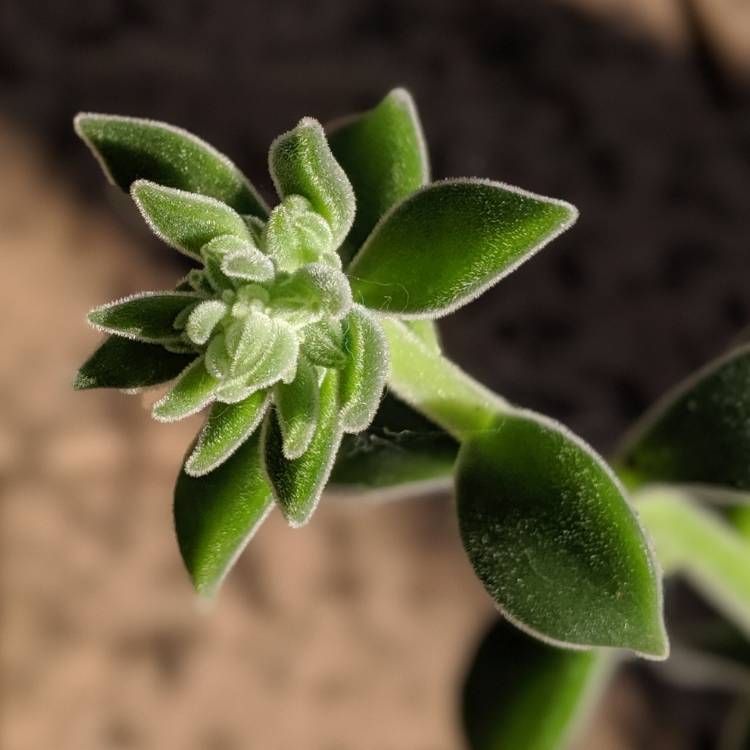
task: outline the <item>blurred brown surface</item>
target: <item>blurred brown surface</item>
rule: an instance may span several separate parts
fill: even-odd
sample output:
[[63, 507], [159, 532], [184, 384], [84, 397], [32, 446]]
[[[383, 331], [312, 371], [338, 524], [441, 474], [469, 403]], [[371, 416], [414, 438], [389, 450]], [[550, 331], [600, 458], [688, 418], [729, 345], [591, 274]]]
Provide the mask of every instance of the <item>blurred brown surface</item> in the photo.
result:
[[198, 424], [193, 420], [168, 427], [151, 422], [140, 398], [112, 392], [71, 392], [71, 375], [99, 338], [82, 323], [88, 307], [139, 289], [170, 286], [175, 276], [157, 257], [127, 243], [104, 215], [66, 197], [66, 187], [5, 130], [0, 136], [0, 224], [6, 307], [2, 335], [12, 359], [0, 369], [3, 417], [0, 435], [0, 472], [3, 477], [2, 560], [2, 712], [0, 744], [5, 750], [95, 750], [125, 748], [225, 750], [260, 748], [439, 750], [460, 747], [455, 692], [471, 642], [489, 615], [489, 603], [465, 561], [446, 499], [375, 506], [348, 499], [324, 502], [312, 524], [292, 532], [274, 513], [243, 556], [212, 611], [199, 612], [180, 561], [171, 525], [171, 490], [182, 454]]

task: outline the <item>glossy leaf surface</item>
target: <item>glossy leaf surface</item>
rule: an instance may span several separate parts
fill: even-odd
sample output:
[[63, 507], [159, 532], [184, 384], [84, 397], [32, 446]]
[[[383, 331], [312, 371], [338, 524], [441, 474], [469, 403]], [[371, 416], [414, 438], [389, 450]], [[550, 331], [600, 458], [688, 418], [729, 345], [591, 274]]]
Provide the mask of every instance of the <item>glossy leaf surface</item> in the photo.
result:
[[623, 452], [621, 462], [637, 482], [654, 481], [714, 485], [744, 491], [750, 490], [750, 345], [745, 345], [705, 368], [664, 397], [636, 427]]
[[351, 227], [355, 213], [355, 200], [352, 187], [345, 173], [332, 154], [321, 125], [313, 118], [304, 118], [294, 129], [281, 135], [272, 143], [269, 154], [269, 163], [271, 174], [280, 198], [298, 194], [308, 200], [315, 211], [325, 218], [332, 230], [334, 247], [341, 243]]
[[471, 750], [564, 750], [582, 722], [586, 719], [605, 682], [608, 660], [601, 652], [581, 652], [557, 649], [531, 638], [501, 620], [488, 633], [482, 641], [472, 663], [463, 691], [463, 723]]
[[231, 235], [243, 239], [250, 239], [250, 232], [240, 215], [228, 206], [212, 198], [197, 194], [165, 187], [150, 182], [138, 180], [131, 187], [131, 194], [144, 218], [154, 233], [167, 244], [196, 259], [201, 260], [200, 250], [209, 241], [221, 235]]
[[228, 158], [194, 135], [180, 128], [157, 121], [128, 117], [88, 113], [81, 113], [74, 120], [76, 131], [96, 156], [110, 181], [126, 192], [134, 181], [144, 178], [162, 185], [212, 197], [227, 204], [240, 213], [264, 217], [268, 214], [265, 204], [253, 187]]
[[459, 453], [456, 481], [459, 522], [465, 548], [477, 574], [503, 614], [526, 631], [553, 644], [579, 647], [602, 646], [626, 648], [652, 658], [666, 658], [668, 647], [663, 623], [660, 574], [640, 525], [611, 470], [588, 446], [551, 420], [526, 412], [513, 412], [499, 418], [493, 427], [466, 440]]
[[272, 495], [264, 476], [260, 451], [260, 433], [256, 432], [251, 438], [244, 442], [229, 460], [207, 475], [197, 478], [181, 472], [175, 488], [174, 517], [177, 536], [181, 554], [197, 591], [203, 595], [209, 596], [213, 594], [247, 543], [272, 507]]
[[73, 387], [78, 390], [97, 388], [108, 388], [129, 389], [150, 387], [168, 382], [177, 377], [195, 358], [195, 354], [177, 354], [169, 352], [159, 345], [145, 343], [117, 336], [111, 336], [104, 341], [81, 367], [76, 376]]
[[341, 431], [338, 407], [338, 377], [336, 371], [329, 370], [320, 387], [319, 415], [315, 431], [307, 451], [299, 458], [292, 460], [286, 458], [283, 451], [283, 436], [275, 414], [270, 415], [265, 424], [265, 442], [264, 446], [266, 470], [272, 487], [274, 496], [284, 515], [292, 526], [300, 526], [306, 523], [314, 511], [327, 481], [341, 440]]
[[469, 302], [510, 272], [571, 225], [577, 216], [576, 209], [567, 203], [521, 191], [501, 184], [482, 180], [458, 179], [431, 184], [394, 207], [375, 228], [348, 268], [355, 301], [386, 315], [408, 317], [440, 317]]
[[99, 330], [149, 343], [155, 343], [173, 340], [180, 336], [174, 325], [175, 319], [186, 308], [199, 302], [201, 298], [194, 294], [175, 292], [146, 292], [93, 309], [88, 315], [89, 322]]
[[389, 209], [429, 181], [429, 162], [421, 126], [414, 103], [409, 93], [403, 89], [394, 89], [374, 109], [347, 119], [331, 128], [328, 137], [332, 152], [350, 179], [356, 197], [357, 211], [348, 239], [355, 247], [361, 245], [377, 222]]
[[201, 476], [213, 470], [229, 458], [250, 436], [258, 428], [270, 401], [267, 392], [259, 391], [239, 403], [233, 404], [215, 403], [211, 409], [206, 422], [190, 455], [185, 464], [184, 471], [191, 476]]

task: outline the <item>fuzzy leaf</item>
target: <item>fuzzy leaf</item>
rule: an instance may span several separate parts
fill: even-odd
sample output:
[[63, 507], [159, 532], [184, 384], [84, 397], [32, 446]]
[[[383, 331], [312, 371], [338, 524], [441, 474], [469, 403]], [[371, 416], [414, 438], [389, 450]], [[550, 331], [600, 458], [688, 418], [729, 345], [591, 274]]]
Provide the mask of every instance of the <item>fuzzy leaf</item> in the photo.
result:
[[260, 432], [255, 432], [222, 466], [197, 479], [182, 471], [176, 484], [174, 503], [174, 520], [180, 551], [195, 588], [201, 595], [212, 596], [272, 507], [272, 495], [264, 476], [260, 452]]
[[264, 431], [264, 445], [265, 465], [275, 498], [290, 525], [297, 527], [305, 524], [314, 511], [327, 481], [341, 440], [341, 432], [338, 408], [338, 375], [336, 370], [329, 370], [321, 383], [319, 414], [316, 429], [307, 451], [299, 458], [290, 460], [285, 457], [283, 451], [283, 437], [276, 414], [266, 419]]
[[231, 208], [218, 200], [201, 195], [158, 185], [144, 180], [138, 180], [131, 186], [131, 194], [148, 225], [160, 239], [189, 256], [201, 261], [201, 248], [208, 242], [219, 235], [232, 235], [242, 239], [250, 239], [251, 235], [243, 219]]
[[356, 216], [347, 240], [356, 247], [360, 246], [380, 218], [393, 206], [429, 181], [429, 161], [421, 125], [411, 96], [405, 89], [394, 89], [372, 110], [345, 120], [331, 128], [328, 137], [332, 152], [347, 174], [352, 184], [356, 198]]
[[272, 304], [273, 308], [293, 324], [299, 322], [306, 324], [316, 321], [323, 317], [339, 319], [348, 313], [352, 304], [351, 290], [346, 276], [339, 270], [323, 263], [307, 264], [291, 274], [288, 279], [276, 285], [273, 291]]
[[604, 646], [626, 648], [651, 658], [666, 658], [668, 647], [662, 617], [661, 579], [647, 540], [612, 471], [588, 446], [553, 421], [528, 412], [512, 412], [498, 418], [494, 426], [466, 440], [459, 453], [456, 481], [458, 512], [462, 538], [473, 567], [503, 615], [534, 636], [557, 645], [577, 647]]
[[518, 631], [506, 622], [500, 621], [489, 632], [482, 641], [474, 659], [463, 690], [463, 723], [471, 750], [559, 750], [566, 747], [582, 720], [586, 719], [606, 682], [609, 662], [602, 653], [566, 651], [548, 646]]
[[363, 308], [356, 305], [344, 321], [344, 346], [348, 354], [347, 362], [341, 372], [340, 393], [342, 426], [345, 432], [356, 433], [366, 428], [373, 419], [381, 399], [388, 371], [388, 348], [384, 333], [377, 319]]
[[274, 278], [274, 267], [270, 258], [257, 249], [248, 247], [247, 249], [234, 251], [225, 255], [221, 264], [221, 270], [230, 278], [248, 281], [267, 282]]
[[458, 179], [431, 184], [394, 207], [377, 225], [348, 268], [355, 301], [386, 315], [425, 318], [440, 317], [471, 301], [518, 266], [573, 223], [577, 215], [576, 208], [566, 203], [486, 180]]
[[269, 167], [277, 192], [282, 199], [294, 194], [307, 198], [315, 211], [325, 218], [333, 232], [334, 248], [343, 241], [352, 225], [355, 213], [355, 200], [352, 187], [345, 173], [332, 154], [321, 125], [313, 118], [303, 118], [294, 129], [279, 136], [271, 145], [269, 155]]
[[[289, 325], [279, 320], [270, 320], [268, 328], [262, 331], [257, 328], [246, 328], [240, 339], [230, 370], [231, 377], [221, 384], [216, 393], [217, 400], [227, 403], [234, 403], [244, 399], [254, 392], [268, 387], [281, 380], [288, 382], [293, 379], [299, 352], [299, 345], [296, 335]], [[208, 347], [207, 358], [211, 355], [214, 344], [222, 340], [223, 336], [217, 336]], [[228, 332], [227, 339], [231, 347], [231, 337]], [[213, 370], [213, 365], [209, 365], [209, 370]]]
[[179, 338], [179, 331], [174, 327], [175, 320], [183, 311], [202, 299], [195, 294], [178, 292], [144, 292], [96, 308], [88, 314], [88, 320], [96, 329], [116, 335], [148, 343], [159, 343]]
[[167, 394], [153, 405], [152, 414], [157, 421], [167, 422], [180, 420], [198, 412], [211, 402], [215, 395], [219, 381], [206, 370], [203, 356], [194, 362], [182, 373], [173, 387]]
[[134, 389], [150, 387], [170, 381], [179, 375], [195, 358], [195, 354], [176, 354], [168, 352], [161, 345], [149, 344], [116, 336], [111, 336], [105, 340], [82, 366], [76, 376], [73, 387], [77, 390], [100, 388]]
[[267, 391], [258, 391], [239, 403], [233, 404], [215, 403], [211, 408], [207, 420], [189, 457], [185, 463], [184, 472], [191, 476], [201, 476], [214, 470], [230, 457], [253, 433], [260, 423], [270, 402], [270, 396]]
[[185, 328], [185, 333], [192, 342], [198, 345], [202, 345], [206, 343], [217, 325], [224, 318], [228, 311], [227, 305], [223, 302], [219, 300], [214, 299], [204, 301], [193, 308], [189, 315]]
[[348, 359], [343, 349], [343, 337], [340, 321], [321, 320], [304, 328], [303, 333], [302, 351], [314, 364], [325, 367], [342, 368]]
[[89, 113], [81, 113], [74, 120], [75, 130], [97, 158], [110, 182], [127, 192], [134, 181], [144, 179], [166, 186], [212, 197], [227, 204], [239, 212], [264, 218], [268, 213], [265, 203], [245, 177], [228, 158], [191, 133], [165, 123], [137, 118]]
[[436, 425], [391, 395], [386, 394], [371, 425], [361, 433], [344, 436], [331, 477], [333, 483], [361, 490], [382, 490], [393, 487], [399, 489], [399, 496], [403, 496], [410, 487], [431, 486], [448, 481], [452, 474], [459, 444]]
[[622, 454], [621, 461], [627, 473], [638, 482], [650, 481], [712, 485], [743, 491], [750, 491], [750, 345], [744, 345], [700, 371], [662, 398], [635, 427]]
[[283, 439], [283, 453], [286, 458], [292, 460], [301, 457], [308, 448], [313, 437], [317, 423], [319, 406], [318, 379], [317, 369], [302, 357], [298, 363], [297, 373], [294, 381], [288, 384], [278, 384], [275, 388], [276, 415]]
[[335, 245], [332, 230], [325, 218], [314, 211], [309, 201], [298, 195], [289, 195], [273, 210], [264, 230], [265, 246], [269, 255], [273, 257], [280, 270], [290, 272], [305, 264], [323, 260], [332, 265], [340, 265], [340, 260], [335, 252]]

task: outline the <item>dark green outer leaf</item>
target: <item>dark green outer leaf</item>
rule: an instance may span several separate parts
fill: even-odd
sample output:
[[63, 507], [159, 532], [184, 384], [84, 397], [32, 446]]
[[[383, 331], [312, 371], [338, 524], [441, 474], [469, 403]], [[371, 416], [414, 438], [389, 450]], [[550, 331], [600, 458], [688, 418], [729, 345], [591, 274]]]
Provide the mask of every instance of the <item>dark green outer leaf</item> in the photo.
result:
[[357, 248], [361, 245], [377, 222], [390, 208], [429, 181], [429, 162], [422, 130], [414, 103], [409, 93], [403, 89], [393, 89], [374, 109], [331, 126], [328, 137], [331, 150], [351, 181], [357, 201], [357, 210], [354, 223], [347, 239]]
[[518, 266], [573, 223], [577, 215], [576, 209], [569, 204], [486, 180], [460, 179], [434, 183], [417, 192], [393, 208], [377, 225], [348, 268], [355, 301], [387, 315], [406, 317], [440, 317], [469, 302]]
[[168, 382], [177, 377], [195, 358], [195, 354], [176, 354], [166, 351], [162, 346], [140, 342], [116, 336], [112, 336], [106, 339], [79, 370], [73, 386], [77, 390], [100, 388], [134, 389], [153, 386]]
[[371, 426], [362, 433], [344, 436], [331, 477], [332, 483], [361, 490], [371, 490], [408, 485], [446, 481], [451, 477], [459, 444], [436, 425], [391, 395], [386, 394]]
[[620, 461], [631, 479], [638, 483], [650, 481], [712, 485], [744, 491], [750, 490], [750, 345], [745, 345], [708, 366], [681, 384], [657, 403], [635, 427], [621, 452]]
[[200, 295], [181, 292], [143, 292], [96, 308], [89, 313], [88, 320], [97, 329], [110, 333], [150, 343], [173, 340], [179, 338], [180, 332], [174, 328], [174, 319], [188, 307], [193, 305], [203, 299]]
[[320, 386], [320, 403], [316, 429], [307, 451], [298, 459], [290, 460], [283, 455], [283, 439], [276, 415], [270, 413], [264, 424], [264, 450], [266, 471], [276, 500], [290, 525], [297, 527], [305, 524], [314, 512], [331, 471], [341, 440], [342, 433], [338, 408], [338, 375], [336, 370], [328, 370]]
[[647, 540], [614, 475], [594, 452], [560, 425], [529, 412], [513, 412], [498, 418], [495, 427], [468, 439], [460, 449], [456, 479], [459, 522], [463, 541], [474, 569], [504, 615], [531, 634], [554, 644], [577, 647], [604, 646], [626, 648], [648, 657], [665, 659], [668, 649], [662, 617], [661, 578]]
[[137, 179], [145, 179], [167, 186], [212, 197], [227, 204], [239, 212], [265, 218], [268, 213], [265, 203], [245, 177], [228, 158], [194, 135], [182, 129], [160, 122], [129, 117], [88, 113], [80, 113], [74, 121], [76, 131], [97, 158], [109, 180], [126, 192]]
[[500, 621], [485, 636], [475, 656], [463, 690], [463, 722], [471, 750], [560, 750], [567, 746], [575, 731], [590, 711], [604, 683], [609, 660], [601, 653], [561, 650], [539, 642], [522, 633], [506, 622]]
[[212, 596], [254, 533], [272, 508], [273, 503], [270, 488], [265, 479], [260, 453], [260, 435], [257, 431], [220, 467], [200, 478], [190, 477], [182, 470], [175, 489], [174, 516], [176, 531], [181, 554], [197, 591], [203, 595]]

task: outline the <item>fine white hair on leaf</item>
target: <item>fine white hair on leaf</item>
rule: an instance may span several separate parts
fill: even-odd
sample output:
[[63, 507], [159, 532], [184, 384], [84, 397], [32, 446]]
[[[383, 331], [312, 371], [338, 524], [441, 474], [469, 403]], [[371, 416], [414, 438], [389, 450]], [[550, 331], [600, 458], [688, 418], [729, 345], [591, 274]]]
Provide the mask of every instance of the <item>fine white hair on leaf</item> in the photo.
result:
[[[278, 195], [283, 199], [288, 194], [301, 192], [297, 190], [287, 190], [284, 184], [286, 178], [281, 174], [279, 156], [283, 146], [296, 138], [301, 139], [294, 156], [298, 159], [293, 168], [303, 170], [308, 181], [314, 188], [317, 193], [316, 197], [322, 204], [328, 216], [324, 216], [330, 225], [334, 235], [334, 243], [336, 247], [343, 242], [353, 223], [356, 210], [356, 200], [354, 191], [348, 177], [331, 152], [322, 125], [313, 117], [304, 117], [298, 123], [296, 127], [278, 136], [272, 143], [269, 150], [269, 172]], [[325, 160], [325, 173], [319, 171], [320, 166], [314, 160]], [[310, 151], [318, 147], [318, 152], [311, 157]], [[311, 200], [319, 213], [322, 207]], [[310, 137], [306, 143], [303, 138], [306, 132]], [[311, 199], [310, 195], [304, 195], [305, 198]]]
[[[218, 381], [209, 374], [205, 369], [204, 357], [200, 356], [189, 364], [180, 374], [171, 390], [152, 405], [152, 415], [155, 420], [166, 423], [182, 420], [199, 412], [214, 400]], [[168, 409], [178, 397], [181, 387], [184, 387], [185, 381], [193, 376], [203, 380], [205, 387], [199, 390], [198, 397], [188, 401], [182, 408]]]
[[105, 333], [140, 342], [158, 344], [179, 342], [180, 334], [176, 330], [172, 335], [161, 337], [152, 337], [141, 335], [129, 330], [99, 323], [91, 318], [98, 313], [102, 313], [132, 302], [160, 297], [182, 298], [186, 300], [186, 307], [191, 302], [197, 302], [203, 299], [199, 294], [192, 292], [166, 290], [168, 291], [145, 291], [132, 294], [98, 306], [88, 312], [86, 320], [90, 327], [100, 332]]
[[191, 341], [198, 345], [202, 345], [206, 343], [213, 331], [228, 311], [228, 306], [223, 302], [219, 300], [208, 300], [200, 303], [190, 312], [185, 329], [186, 334]]
[[234, 442], [228, 443], [226, 449], [210, 463], [202, 466], [198, 471], [195, 467], [204, 448], [209, 425], [205, 424], [199, 435], [193, 450], [185, 463], [185, 473], [193, 477], [203, 476], [211, 472], [230, 458], [258, 428], [265, 415], [272, 400], [272, 393], [268, 391], [263, 402], [255, 414], [254, 418], [246, 424], [244, 429]]
[[497, 188], [527, 198], [564, 208], [568, 213], [568, 218], [536, 244], [525, 251], [522, 255], [499, 272], [449, 304], [428, 308], [420, 312], [406, 312], [398, 310], [377, 310], [378, 314], [387, 317], [406, 319], [439, 319], [470, 303], [514, 271], [569, 228], [575, 224], [579, 215], [577, 208], [566, 201], [545, 196], [505, 183], [482, 178], [451, 178], [433, 182], [411, 193], [407, 198], [391, 207], [379, 220], [362, 246], [352, 260], [346, 274], [352, 279], [359, 279], [356, 268], [357, 262], [379, 231], [405, 203], [415, 200], [427, 191], [444, 186], [466, 184], [482, 185]]
[[[193, 193], [175, 188], [166, 187], [148, 180], [141, 179], [133, 182], [130, 189], [130, 194], [143, 218], [153, 233], [166, 244], [193, 259], [201, 261], [200, 248], [205, 242], [200, 243], [200, 246], [193, 249], [188, 248], [169, 235], [157, 223], [151, 211], [144, 200], [149, 193], [163, 197], [168, 197], [182, 203], [184, 207], [188, 205], [200, 206], [214, 212], [215, 218], [204, 222], [208, 226], [212, 225], [213, 237], [232, 233], [224, 226], [217, 224], [219, 216], [227, 222], [231, 220], [236, 231], [249, 239], [251, 236], [246, 224], [238, 213], [228, 205], [214, 198], [198, 193]], [[183, 227], [185, 222], [183, 209], [183, 218], [176, 224]]]
[[102, 154], [85, 131], [84, 124], [87, 120], [97, 120], [101, 122], [116, 122], [137, 125], [143, 125], [161, 130], [183, 138], [222, 164], [248, 191], [260, 208], [267, 213], [269, 209], [263, 198], [247, 178], [227, 156], [196, 135], [180, 127], [156, 120], [129, 116], [88, 112], [80, 112], [74, 118], [73, 122], [75, 131], [96, 159], [110, 184], [116, 185], [114, 178]]

